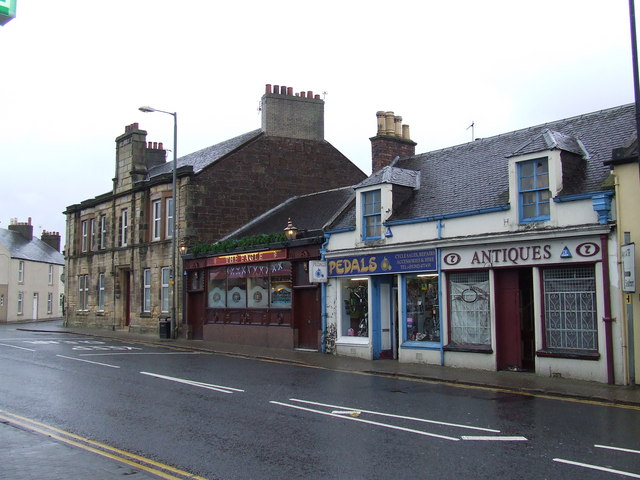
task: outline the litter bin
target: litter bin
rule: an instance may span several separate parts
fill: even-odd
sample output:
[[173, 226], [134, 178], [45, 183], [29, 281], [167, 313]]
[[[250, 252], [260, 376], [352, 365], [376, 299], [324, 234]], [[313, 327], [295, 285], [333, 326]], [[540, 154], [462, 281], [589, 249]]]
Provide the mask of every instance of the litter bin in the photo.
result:
[[171, 334], [171, 325], [169, 319], [164, 318], [166, 319], [160, 319], [159, 324], [159, 337], [162, 339], [170, 339], [171, 337], [170, 332]]

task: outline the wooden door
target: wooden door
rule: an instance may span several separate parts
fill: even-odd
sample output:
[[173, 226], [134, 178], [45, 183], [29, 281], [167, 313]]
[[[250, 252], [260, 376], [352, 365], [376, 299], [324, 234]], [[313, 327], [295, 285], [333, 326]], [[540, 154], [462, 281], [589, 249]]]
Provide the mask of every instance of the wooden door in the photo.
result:
[[298, 348], [318, 350], [319, 344], [319, 332], [321, 329], [320, 287], [316, 285], [302, 288], [294, 288], [294, 307], [295, 324], [298, 329]]
[[193, 292], [188, 294], [188, 301], [187, 322], [190, 327], [191, 339], [198, 340], [203, 340], [203, 333], [204, 317], [205, 313], [204, 308], [204, 301], [205, 297], [203, 291]]
[[495, 271], [495, 298], [496, 320], [496, 358], [498, 370], [522, 370], [522, 354], [520, 310], [519, 277], [518, 269], [500, 269]]

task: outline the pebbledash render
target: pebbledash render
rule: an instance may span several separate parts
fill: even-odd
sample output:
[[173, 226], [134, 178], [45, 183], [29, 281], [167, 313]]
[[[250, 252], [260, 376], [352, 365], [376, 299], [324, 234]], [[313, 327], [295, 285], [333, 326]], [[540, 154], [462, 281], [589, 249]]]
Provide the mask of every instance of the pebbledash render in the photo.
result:
[[[67, 207], [66, 308], [65, 324], [144, 332], [158, 331], [159, 320], [170, 316], [172, 295], [171, 266], [171, 247], [174, 234], [177, 247], [187, 250], [195, 245], [212, 243], [242, 226], [250, 220], [293, 196], [355, 184], [367, 177], [364, 173], [324, 138], [324, 101], [309, 91], [294, 93], [292, 87], [267, 85], [261, 100], [262, 124], [260, 128], [177, 158], [177, 209], [172, 198], [172, 162], [167, 162], [163, 143], [147, 141], [147, 132], [134, 123], [126, 127], [125, 132], [116, 138], [115, 174], [112, 191]], [[191, 336], [183, 310], [183, 262], [179, 253], [176, 270], [176, 336]], [[172, 218], [176, 214], [177, 232], [172, 231]]]

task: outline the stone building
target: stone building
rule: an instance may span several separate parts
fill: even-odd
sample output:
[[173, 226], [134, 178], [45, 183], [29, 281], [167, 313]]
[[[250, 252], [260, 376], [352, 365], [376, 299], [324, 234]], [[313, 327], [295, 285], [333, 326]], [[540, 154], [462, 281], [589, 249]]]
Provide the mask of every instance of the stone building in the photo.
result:
[[[290, 197], [357, 183], [367, 176], [324, 138], [324, 101], [311, 92], [294, 93], [291, 87], [267, 85], [261, 101], [263, 127], [179, 158], [176, 171], [177, 203], [172, 197], [172, 162], [167, 162], [163, 143], [147, 142], [147, 132], [132, 123], [116, 140], [116, 171], [112, 191], [67, 207], [65, 213], [67, 217], [67, 324], [144, 331], [156, 331], [159, 319], [169, 317], [174, 288], [171, 269], [172, 243], [186, 249], [198, 244], [212, 243]], [[186, 328], [182, 330], [182, 275], [176, 275], [176, 330], [171, 335], [186, 335]], [[179, 255], [176, 272], [183, 272]], [[177, 232], [173, 232], [174, 213]]]

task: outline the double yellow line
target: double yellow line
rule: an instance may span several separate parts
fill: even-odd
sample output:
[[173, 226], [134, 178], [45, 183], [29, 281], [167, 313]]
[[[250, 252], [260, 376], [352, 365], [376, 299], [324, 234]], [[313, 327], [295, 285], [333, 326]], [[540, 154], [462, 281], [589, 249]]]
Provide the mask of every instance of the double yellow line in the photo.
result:
[[0, 410], [0, 421], [23, 428], [30, 431], [36, 432], [65, 443], [145, 471], [167, 480], [208, 480], [203, 477], [157, 462], [135, 454], [106, 445], [31, 419], [2, 410]]

